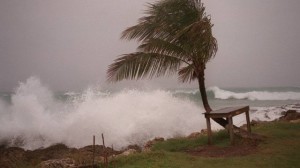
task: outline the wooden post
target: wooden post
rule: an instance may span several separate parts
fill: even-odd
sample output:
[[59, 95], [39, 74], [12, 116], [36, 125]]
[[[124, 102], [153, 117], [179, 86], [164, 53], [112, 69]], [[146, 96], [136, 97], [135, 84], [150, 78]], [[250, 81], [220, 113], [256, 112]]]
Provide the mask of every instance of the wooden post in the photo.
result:
[[206, 116], [207, 130], [208, 140], [208, 144], [211, 145], [212, 143], [212, 136], [211, 125], [209, 116]]
[[246, 114], [247, 128], [248, 133], [250, 134], [251, 132], [250, 117], [249, 114], [249, 110], [245, 112]]
[[93, 162], [92, 163], [94, 168], [95, 162], [95, 134], [93, 137]]
[[106, 151], [105, 142], [103, 132], [102, 135], [102, 139], [103, 145], [104, 159], [104, 166], [107, 168], [108, 166], [108, 157]]
[[112, 153], [111, 157], [112, 155], [111, 163], [112, 167], [116, 167], [114, 165], [114, 148], [112, 143]]
[[226, 129], [228, 134], [230, 134], [230, 130], [229, 117], [226, 117], [226, 119], [228, 123], [229, 124], [225, 125], [225, 129]]
[[104, 136], [102, 132], [102, 138], [103, 146], [105, 149], [105, 145]]
[[230, 139], [232, 146], [234, 142], [233, 126], [232, 115], [231, 117], [230, 115], [230, 117], [228, 117], [229, 127]]

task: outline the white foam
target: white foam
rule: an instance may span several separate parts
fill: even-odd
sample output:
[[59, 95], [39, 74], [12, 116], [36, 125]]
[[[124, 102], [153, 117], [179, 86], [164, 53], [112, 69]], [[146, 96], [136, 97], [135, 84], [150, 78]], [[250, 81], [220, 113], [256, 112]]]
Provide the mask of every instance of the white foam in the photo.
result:
[[239, 99], [258, 100], [300, 100], [300, 92], [278, 92], [260, 91], [255, 91], [240, 93], [233, 92], [221, 89], [217, 87], [212, 87], [208, 89], [214, 93], [215, 98], [220, 99], [224, 99], [222, 100], [229, 99]]
[[107, 144], [114, 144], [115, 147], [123, 147], [132, 144], [140, 144], [150, 139], [158, 136], [168, 138], [180, 135], [185, 136], [192, 132], [198, 131], [206, 126], [202, 114], [203, 110], [193, 102], [173, 97], [171, 93], [163, 90], [146, 91], [126, 90], [114, 94], [104, 95], [91, 88], [86, 90], [82, 95], [71, 102], [61, 102], [55, 99], [51, 91], [46, 87], [42, 85], [39, 79], [32, 77], [18, 87], [12, 97], [12, 104], [5, 106], [0, 104], [1, 111], [0, 136], [0, 140], [7, 139], [13, 141], [21, 136], [24, 141], [22, 147], [29, 149], [35, 149], [41, 147], [45, 147], [55, 143], [64, 143], [70, 146], [79, 147], [91, 144], [92, 135], [99, 137], [104, 132]]
[[194, 95], [198, 93], [200, 91], [197, 89], [193, 90], [176, 90], [172, 92], [176, 94], [178, 93], [181, 94], [190, 94]]
[[[31, 77], [25, 82], [20, 84], [13, 95], [11, 104], [0, 101], [0, 141], [7, 140], [13, 145], [21, 138], [22, 142], [19, 146], [29, 149], [34, 149], [51, 145], [57, 143], [63, 143], [72, 147], [80, 147], [91, 144], [92, 136], [96, 135], [98, 143], [101, 143], [100, 138], [101, 133], [104, 133], [107, 145], [113, 145], [118, 148], [124, 147], [130, 144], [141, 144], [155, 137], [161, 137], [168, 138], [176, 136], [185, 136], [193, 132], [207, 128], [203, 114], [204, 110], [194, 102], [182, 98], [174, 97], [170, 91], [158, 90], [138, 91], [140, 90], [125, 90], [114, 93], [101, 92], [98, 88], [89, 88], [82, 94], [72, 94], [68, 96], [78, 96], [66, 101], [55, 99], [52, 92], [40, 82], [39, 78]], [[283, 108], [279, 107], [275, 108], [251, 108], [251, 119], [266, 121], [273, 120], [281, 116], [281, 111], [289, 108], [288, 106]], [[245, 123], [245, 117], [241, 115], [234, 118], [234, 123], [238, 125]], [[212, 129], [218, 129], [222, 128], [212, 121]]]

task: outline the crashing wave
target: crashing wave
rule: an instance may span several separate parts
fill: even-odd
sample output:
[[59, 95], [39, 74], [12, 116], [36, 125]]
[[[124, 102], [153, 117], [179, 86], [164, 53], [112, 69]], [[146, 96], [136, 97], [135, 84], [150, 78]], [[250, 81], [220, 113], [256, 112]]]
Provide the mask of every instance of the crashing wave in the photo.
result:
[[[53, 92], [42, 84], [38, 78], [32, 77], [25, 82], [21, 83], [11, 96], [11, 101], [7, 102], [0, 100], [0, 145], [4, 143], [13, 146], [18, 146], [28, 149], [34, 149], [51, 145], [57, 143], [63, 143], [71, 147], [79, 147], [90, 145], [93, 134], [97, 136], [104, 132], [108, 146], [112, 144], [117, 148], [125, 147], [131, 144], [142, 144], [155, 137], [160, 137], [169, 138], [179, 136], [185, 136], [189, 134], [206, 128], [206, 123], [203, 114], [204, 110], [194, 101], [174, 95], [174, 92], [162, 90], [124, 90], [111, 93], [102, 91], [98, 88], [89, 88], [82, 93], [66, 93], [71, 99], [60, 99], [54, 96]], [[266, 121], [273, 120], [281, 116], [282, 111], [292, 107], [300, 108], [298, 104], [297, 106], [255, 108], [251, 106], [251, 119]], [[218, 88], [214, 88], [214, 93], [226, 93], [228, 98], [236, 93], [222, 90]], [[236, 117], [233, 122], [237, 125], [245, 124], [245, 117], [241, 115], [240, 118]], [[216, 123], [212, 122], [213, 129], [221, 129]], [[189, 93], [193, 94], [196, 90]]]
[[177, 98], [167, 91], [161, 90], [148, 91], [130, 90], [125, 90], [111, 94], [107, 93], [103, 93], [97, 89], [90, 88], [80, 95], [72, 94], [75, 98], [64, 101], [55, 98], [53, 92], [43, 85], [38, 78], [32, 77], [25, 82], [21, 83], [12, 96], [11, 103], [0, 102], [0, 143], [6, 141], [7, 144], [19, 146], [28, 149], [34, 149], [51, 145], [57, 143], [63, 143], [72, 147], [81, 147], [91, 144], [91, 139], [93, 135], [100, 135], [104, 132], [108, 145], [112, 144], [117, 148], [124, 147], [131, 144], [141, 144], [155, 137], [161, 137], [168, 138], [181, 135], [184, 136], [205, 127], [204, 118], [200, 115], [203, 110], [194, 102], [184, 99]]
[[226, 99], [239, 99], [258, 100], [300, 100], [300, 92], [279, 92], [261, 91], [255, 91], [245, 92], [239, 93], [221, 89], [217, 87], [212, 87], [208, 89], [208, 90], [213, 92], [216, 99], [221, 99], [225, 100]]

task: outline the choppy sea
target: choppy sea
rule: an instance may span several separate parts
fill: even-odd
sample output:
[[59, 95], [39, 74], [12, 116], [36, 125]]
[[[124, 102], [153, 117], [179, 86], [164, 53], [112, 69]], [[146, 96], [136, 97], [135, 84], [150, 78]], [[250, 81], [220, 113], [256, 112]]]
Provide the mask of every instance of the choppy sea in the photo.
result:
[[[63, 143], [72, 147], [80, 147], [91, 144], [92, 136], [95, 135], [99, 137], [103, 132], [105, 136], [107, 144], [113, 144], [116, 148], [121, 148], [131, 144], [142, 144], [148, 140], [157, 137], [161, 137], [168, 138], [180, 136], [185, 136], [193, 132], [199, 131], [206, 128], [200, 94], [197, 88], [193, 89], [142, 89], [105, 90], [100, 87], [89, 88], [81, 92], [54, 92], [48, 89], [38, 78], [32, 77], [21, 83], [13, 92], [0, 92], [0, 144], [4, 144], [12, 146], [19, 146], [28, 149], [34, 149], [48, 146], [57, 143]], [[282, 112], [290, 109], [294, 109], [300, 112], [300, 87], [284, 87], [276, 88], [272, 87], [256, 88], [221, 88], [216, 86], [207, 88], [208, 97], [210, 105], [214, 109], [231, 106], [250, 105], [250, 120], [272, 121], [282, 116]], [[241, 115], [234, 118], [234, 124], [241, 125], [245, 123], [245, 117]], [[213, 129], [220, 129], [220, 127], [213, 122]]]

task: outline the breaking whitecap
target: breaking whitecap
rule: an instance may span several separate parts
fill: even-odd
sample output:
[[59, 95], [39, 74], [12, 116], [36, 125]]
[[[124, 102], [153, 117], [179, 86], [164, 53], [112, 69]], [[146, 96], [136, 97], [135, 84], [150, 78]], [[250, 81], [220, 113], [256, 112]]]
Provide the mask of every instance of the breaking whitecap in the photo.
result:
[[[89, 88], [82, 92], [74, 92], [54, 93], [48, 88], [44, 86], [38, 78], [31, 77], [17, 87], [13, 93], [0, 94], [0, 143], [4, 143], [14, 146], [19, 146], [28, 149], [34, 149], [51, 145], [57, 143], [63, 143], [72, 147], [81, 147], [90, 144], [92, 135], [98, 135], [105, 134], [107, 145], [113, 144], [117, 149], [132, 144], [142, 144], [148, 140], [157, 137], [171, 138], [177, 136], [185, 136], [191, 133], [206, 128], [199, 92], [195, 89], [173, 89], [141, 90], [127, 89], [113, 92], [96, 88]], [[278, 118], [282, 115], [282, 111], [293, 109], [299, 110], [300, 106], [296, 105], [298, 100], [296, 96], [293, 101], [287, 100], [250, 100], [246, 97], [235, 97], [240, 94], [249, 95], [245, 93], [224, 90], [217, 88], [213, 88], [209, 94], [209, 100], [214, 109], [226, 106], [234, 106], [243, 104], [251, 106], [251, 119], [263, 121], [270, 121]], [[244, 116], [238, 116], [234, 118], [234, 123], [238, 125], [245, 123]], [[213, 129], [220, 129], [220, 127], [213, 123]], [[297, 91], [290, 94], [298, 95]], [[220, 94], [224, 100], [220, 100]], [[282, 106], [282, 104], [291, 104], [293, 104]]]

